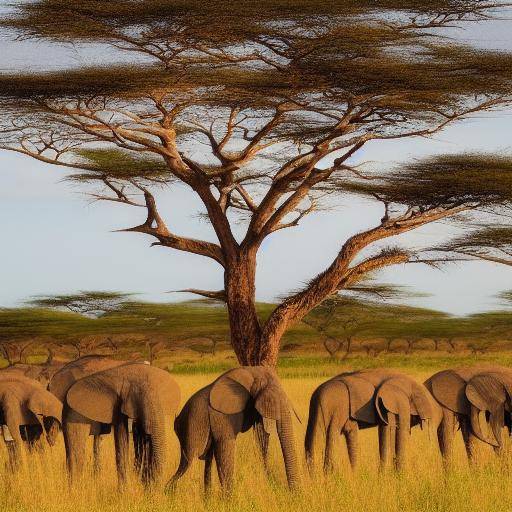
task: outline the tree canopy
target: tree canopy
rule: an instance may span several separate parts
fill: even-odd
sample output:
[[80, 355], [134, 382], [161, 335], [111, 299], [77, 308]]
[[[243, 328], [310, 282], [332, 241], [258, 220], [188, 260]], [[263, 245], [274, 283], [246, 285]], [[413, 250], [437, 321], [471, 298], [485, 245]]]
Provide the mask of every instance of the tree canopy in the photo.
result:
[[[125, 230], [149, 235], [157, 245], [201, 255], [216, 261], [223, 268], [225, 290], [212, 292], [227, 303], [233, 345], [241, 364], [275, 364], [282, 334], [325, 299], [360, 282], [378, 269], [391, 265], [434, 259], [396, 246], [372, 249], [375, 243], [437, 221], [467, 213], [510, 205], [512, 164], [509, 155], [469, 154], [439, 156], [391, 169], [355, 167], [354, 161], [368, 142], [431, 136], [453, 123], [482, 112], [496, 111], [512, 104], [512, 54], [466, 46], [450, 37], [454, 28], [479, 23], [501, 14], [508, 4], [478, 0], [394, 1], [241, 1], [227, 7], [225, 3], [190, 0], [99, 1], [36, 0], [18, 3], [0, 22], [19, 37], [46, 41], [50, 44], [103, 44], [111, 49], [112, 63], [93, 67], [63, 67], [59, 70], [0, 74], [0, 147], [74, 170], [69, 179], [94, 185], [93, 198], [146, 209], [146, 220]], [[305, 288], [288, 296], [263, 323], [257, 314], [255, 294], [256, 257], [263, 240], [279, 231], [297, 226], [302, 219], [328, 203], [334, 192], [346, 199], [361, 193], [383, 204], [383, 216], [373, 229], [350, 236], [326, 270], [312, 279]], [[181, 182], [197, 194], [218, 240], [199, 240], [176, 233], [160, 213], [154, 190]], [[240, 236], [233, 227], [240, 221], [245, 228]], [[212, 291], [194, 290], [210, 298]]]

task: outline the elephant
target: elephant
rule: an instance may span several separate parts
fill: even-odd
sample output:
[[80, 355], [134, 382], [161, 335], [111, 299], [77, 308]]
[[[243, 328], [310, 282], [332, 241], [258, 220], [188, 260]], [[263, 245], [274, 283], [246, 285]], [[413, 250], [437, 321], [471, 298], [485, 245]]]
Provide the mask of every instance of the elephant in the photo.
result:
[[63, 413], [63, 429], [68, 470], [72, 482], [81, 476], [84, 466], [85, 447], [88, 435], [99, 433], [102, 424], [113, 426], [117, 471], [120, 488], [125, 484], [127, 474], [129, 442], [128, 420], [133, 421], [133, 440], [135, 452], [135, 465], [144, 485], [157, 482], [162, 476], [167, 451], [165, 431], [166, 418], [175, 416], [180, 400], [180, 390], [174, 379], [167, 371], [139, 363], [129, 363], [91, 374], [78, 380], [70, 386], [66, 394]]
[[411, 427], [420, 424], [430, 429], [438, 427], [442, 417], [440, 408], [426, 388], [407, 375], [389, 369], [371, 369], [340, 374], [320, 385], [314, 392], [310, 400], [309, 415], [305, 440], [305, 451], [307, 464], [311, 475], [314, 471], [315, 451], [315, 442], [319, 434], [325, 434], [324, 472], [330, 472], [334, 466], [336, 440], [339, 435], [345, 436], [350, 464], [353, 469], [357, 469], [358, 459], [358, 430], [378, 426], [380, 464], [381, 470], [386, 467], [392, 454], [395, 469], [400, 470], [404, 467], [407, 443]]
[[211, 485], [211, 469], [215, 457], [220, 484], [225, 493], [231, 492], [233, 483], [235, 452], [235, 443], [237, 435], [254, 427], [262, 455], [266, 466], [267, 449], [271, 428], [275, 422], [279, 438], [289, 487], [294, 490], [299, 484], [298, 462], [295, 451], [292, 421], [292, 407], [273, 368], [260, 366], [243, 366], [228, 371], [220, 376], [211, 384], [197, 391], [186, 403], [175, 421], [175, 430], [181, 446], [181, 457], [178, 469], [167, 485], [167, 491], [172, 490], [178, 481], [186, 472], [195, 458], [205, 460], [204, 475], [205, 492], [209, 492]]
[[[106, 356], [96, 355], [87, 355], [76, 360], [69, 362], [53, 375], [48, 385], [48, 389], [64, 404], [67, 392], [72, 385], [78, 380], [89, 375], [108, 369], [124, 365], [128, 363], [128, 361], [112, 359]], [[94, 433], [93, 450], [94, 468], [95, 472], [99, 472], [100, 468], [101, 454], [101, 446], [102, 436], [110, 433], [111, 428], [110, 425], [100, 425]]]
[[512, 390], [512, 369], [496, 366], [484, 368], [480, 367], [459, 368], [444, 370], [433, 375], [425, 382], [425, 386], [429, 389], [442, 408], [443, 416], [442, 423], [438, 433], [439, 448], [446, 463], [450, 463], [453, 457], [453, 442], [457, 426], [459, 426], [462, 434], [469, 462], [473, 464], [477, 440], [482, 441], [494, 447], [495, 451], [499, 454], [502, 444], [501, 430], [505, 426], [511, 428], [510, 405], [510, 394]]
[[0, 376], [0, 423], [5, 441], [8, 449], [10, 465], [13, 469], [17, 467], [22, 456], [23, 442], [31, 449], [38, 444], [43, 434], [50, 446], [54, 446], [62, 420], [62, 403], [38, 382], [22, 376], [8, 374]]
[[46, 389], [49, 382], [53, 376], [63, 365], [59, 363], [37, 365], [20, 363], [15, 364], [7, 367], [0, 370], [0, 378], [5, 375], [9, 375], [25, 377], [35, 380], [41, 383]]

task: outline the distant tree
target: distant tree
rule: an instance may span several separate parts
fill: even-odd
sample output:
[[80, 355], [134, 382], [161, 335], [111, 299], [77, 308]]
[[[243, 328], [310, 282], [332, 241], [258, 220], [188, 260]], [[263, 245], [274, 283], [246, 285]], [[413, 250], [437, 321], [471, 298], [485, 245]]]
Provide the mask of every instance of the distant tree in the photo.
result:
[[[223, 273], [224, 290], [194, 292], [225, 301], [229, 315], [231, 342], [240, 363], [275, 365], [283, 334], [323, 301], [382, 267], [433, 260], [428, 254], [398, 247], [383, 249], [377, 243], [429, 224], [510, 201], [512, 193], [509, 159], [498, 155], [450, 155], [374, 172], [353, 165], [367, 144], [431, 136], [462, 119], [511, 104], [512, 59], [509, 53], [489, 51], [456, 44], [446, 30], [476, 23], [497, 14], [503, 3], [481, 0], [324, 1], [273, 0], [225, 2], [92, 0], [35, 0], [15, 4], [15, 12], [7, 11], [1, 23], [21, 36], [55, 43], [104, 44], [130, 56], [130, 63], [0, 75], [1, 147], [74, 171], [73, 181], [92, 188], [92, 198], [144, 209], [147, 218], [125, 231], [149, 235], [156, 245], [207, 257], [219, 264]], [[358, 193], [382, 205], [383, 212], [374, 227], [346, 239], [330, 265], [302, 289], [288, 296], [264, 321], [258, 315], [255, 296], [257, 254], [266, 239], [294, 226], [337, 196], [350, 203]], [[181, 183], [196, 194], [215, 233], [216, 241], [200, 240], [174, 232], [161, 214], [154, 190]]]
[[0, 344], [0, 352], [3, 358], [7, 361], [9, 366], [11, 366], [17, 363], [27, 363], [28, 352], [30, 348], [34, 346], [34, 341], [22, 341], [18, 340], [16, 341], [5, 341]]
[[367, 303], [346, 297], [336, 296], [326, 300], [311, 312], [308, 316], [303, 319], [303, 323], [313, 328], [320, 334], [324, 348], [328, 353], [331, 358], [336, 358], [339, 352], [343, 349], [344, 351], [343, 359], [346, 359], [353, 351], [357, 334], [362, 331], [365, 326], [364, 322], [368, 322], [368, 314], [366, 308], [372, 308]]
[[26, 304], [36, 307], [63, 310], [67, 310], [89, 317], [98, 318], [110, 312], [117, 311], [130, 298], [131, 294], [117, 292], [103, 291], [81, 291], [75, 294], [39, 296], [33, 297]]
[[[61, 311], [69, 311], [81, 315], [86, 318], [97, 321], [107, 315], [119, 311], [132, 294], [106, 291], [81, 291], [75, 294], [46, 295], [33, 297], [26, 302], [29, 306], [40, 308], [53, 309]], [[92, 324], [84, 324], [82, 329], [68, 330], [59, 337], [61, 341], [55, 339], [54, 344], [63, 348], [71, 345], [74, 349], [76, 358], [106, 350], [110, 352], [116, 352], [118, 347], [112, 339], [115, 333], [113, 325], [99, 334]]]

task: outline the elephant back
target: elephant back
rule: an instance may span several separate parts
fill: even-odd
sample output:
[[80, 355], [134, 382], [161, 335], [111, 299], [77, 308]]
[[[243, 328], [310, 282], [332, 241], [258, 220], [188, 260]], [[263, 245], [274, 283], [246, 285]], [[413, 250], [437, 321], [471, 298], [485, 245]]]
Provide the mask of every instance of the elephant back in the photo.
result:
[[43, 374], [44, 368], [43, 366], [32, 365], [28, 364], [16, 364], [0, 370], [0, 378], [7, 376], [17, 376], [24, 377], [38, 381], [43, 383], [43, 386], [46, 382], [46, 379]]
[[482, 367], [465, 367], [459, 368], [443, 370], [430, 377], [424, 384], [431, 392], [436, 401], [444, 407], [458, 414], [468, 415], [470, 411], [470, 407], [465, 393], [467, 382], [474, 376], [483, 371]]
[[13, 376], [9, 378], [0, 379], [0, 400], [4, 409], [3, 403], [8, 400], [11, 404], [15, 403], [18, 410], [20, 425], [41, 424], [43, 418], [52, 417], [62, 423], [62, 404], [53, 394], [48, 391], [38, 382], [25, 377]]
[[173, 415], [177, 410], [180, 399], [180, 391], [178, 385], [169, 373], [161, 369], [140, 363], [129, 363], [89, 375], [75, 382], [69, 389], [66, 395], [66, 402], [68, 406], [83, 416], [97, 422], [109, 424], [113, 423], [120, 413], [133, 419], [144, 416], [146, 411], [150, 415]]
[[371, 369], [348, 373], [341, 374], [330, 380], [334, 381], [341, 382], [347, 387], [349, 396], [350, 408], [350, 417], [355, 420], [370, 424], [376, 424], [378, 420], [377, 412], [375, 406], [374, 400], [377, 387], [385, 380], [393, 376], [398, 375], [396, 371], [385, 369]]
[[61, 402], [65, 401], [66, 395], [71, 386], [77, 381], [82, 378], [102, 371], [108, 369], [113, 368], [127, 364], [128, 361], [116, 360], [103, 356], [96, 356], [92, 355], [80, 358], [67, 364], [57, 371], [50, 380], [48, 388]]

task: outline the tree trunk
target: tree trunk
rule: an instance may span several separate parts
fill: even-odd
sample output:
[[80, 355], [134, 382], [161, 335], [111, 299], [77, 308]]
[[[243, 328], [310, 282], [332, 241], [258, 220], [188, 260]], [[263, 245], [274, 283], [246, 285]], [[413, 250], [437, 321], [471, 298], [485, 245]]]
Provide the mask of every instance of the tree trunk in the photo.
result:
[[225, 277], [226, 300], [229, 317], [232, 346], [240, 364], [252, 366], [264, 364], [261, 355], [261, 328], [256, 310], [255, 287], [256, 255], [254, 251], [250, 252], [242, 251], [237, 260], [226, 268]]

